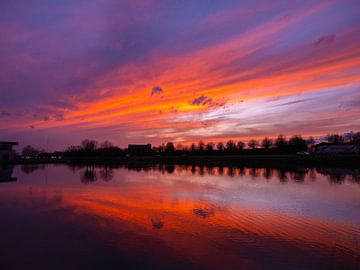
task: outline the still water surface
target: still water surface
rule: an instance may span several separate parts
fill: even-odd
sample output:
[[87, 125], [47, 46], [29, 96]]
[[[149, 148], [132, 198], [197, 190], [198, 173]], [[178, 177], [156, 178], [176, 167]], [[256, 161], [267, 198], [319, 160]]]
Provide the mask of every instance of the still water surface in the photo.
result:
[[70, 167], [65, 165], [27, 166], [3, 167], [0, 171], [0, 269], [359, 269], [360, 261], [360, 170], [332, 169], [298, 169], [292, 170], [183, 166], [165, 166], [161, 165], [143, 168]]

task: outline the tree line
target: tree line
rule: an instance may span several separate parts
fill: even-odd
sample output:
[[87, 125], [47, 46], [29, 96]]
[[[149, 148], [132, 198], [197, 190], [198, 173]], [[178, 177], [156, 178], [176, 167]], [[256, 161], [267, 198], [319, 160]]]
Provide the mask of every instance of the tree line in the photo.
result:
[[[266, 137], [261, 140], [250, 139], [247, 143], [243, 141], [228, 140], [227, 142], [216, 142], [218, 143], [200, 141], [189, 145], [175, 144], [171, 142], [152, 147], [151, 151], [141, 153], [141, 155], [215, 155], [238, 154], [292, 154], [301, 151], [306, 151], [316, 143], [316, 140], [312, 137], [305, 139], [300, 135], [294, 135], [287, 139], [285, 135], [280, 135], [274, 139]], [[94, 140], [84, 139], [79, 146], [71, 146], [62, 152], [56, 152], [55, 154], [61, 156], [77, 157], [96, 156], [125, 156], [129, 154], [128, 148], [123, 149], [108, 141], [100, 143]], [[360, 143], [360, 132], [350, 133], [346, 136], [335, 134], [328, 134], [322, 141], [335, 144], [348, 143]], [[46, 156], [51, 155], [44, 150], [40, 151], [29, 145], [22, 149], [23, 156]]]

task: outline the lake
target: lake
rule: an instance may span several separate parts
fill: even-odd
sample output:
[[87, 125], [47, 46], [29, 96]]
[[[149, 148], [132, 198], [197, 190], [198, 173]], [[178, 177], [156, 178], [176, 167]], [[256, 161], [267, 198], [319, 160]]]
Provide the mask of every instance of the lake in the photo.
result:
[[290, 169], [178, 166], [167, 165], [102, 167], [57, 165], [26, 165], [11, 167], [0, 164], [0, 269], [360, 269], [360, 169], [347, 169], [325, 168], [320, 169], [296, 168]]

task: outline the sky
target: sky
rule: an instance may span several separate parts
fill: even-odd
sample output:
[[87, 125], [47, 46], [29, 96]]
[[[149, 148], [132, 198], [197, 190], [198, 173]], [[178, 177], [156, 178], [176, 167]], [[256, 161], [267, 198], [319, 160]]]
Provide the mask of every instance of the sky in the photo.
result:
[[305, 1], [275, 0], [271, 1], [205, 0], [174, 0], [170, 1], [144, 0], [30, 0], [2, 0], [0, 7], [0, 140], [16, 140], [23, 146], [28, 144], [49, 150], [61, 150], [70, 145], [78, 145], [82, 139], [109, 140], [122, 147], [130, 143], [147, 143], [158, 144], [169, 141], [187, 143], [200, 140], [213, 142], [254, 138], [269, 136], [300, 134], [307, 136], [360, 130], [360, 1]]

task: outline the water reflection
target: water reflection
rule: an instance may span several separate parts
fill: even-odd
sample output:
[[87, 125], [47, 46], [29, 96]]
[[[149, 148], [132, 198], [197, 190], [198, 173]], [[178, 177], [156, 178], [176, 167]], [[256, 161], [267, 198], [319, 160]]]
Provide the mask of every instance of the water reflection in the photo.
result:
[[[0, 238], [2, 242], [0, 249], [0, 269], [37, 269], [39, 264], [45, 269], [212, 269], [357, 269], [360, 262], [360, 198], [359, 169], [261, 168], [200, 166], [191, 165], [175, 166], [162, 164], [141, 166], [133, 165], [116, 166], [79, 166], [51, 165], [35, 169], [13, 168], [13, 176], [19, 178], [17, 182], [0, 185], [0, 216], [7, 217], [0, 219]], [[13, 254], [23, 259], [16, 261]]]
[[[161, 164], [145, 165], [123, 164], [121, 165], [67, 165], [72, 172], [80, 172], [80, 179], [82, 183], [87, 184], [97, 181], [99, 179], [106, 182], [112, 180], [114, 176], [114, 170], [119, 169], [126, 169], [130, 171], [145, 172], [158, 171], [164, 174], [170, 174], [182, 172], [182, 171], [189, 172], [194, 175], [198, 175], [202, 176], [207, 175], [238, 177], [250, 176], [255, 179], [260, 177], [269, 180], [276, 178], [282, 183], [286, 183], [291, 180], [296, 183], [303, 183], [306, 177], [314, 181], [316, 180], [316, 174], [325, 175], [330, 183], [339, 184], [345, 183], [346, 181], [360, 184], [360, 169], [348, 168], [258, 168], [254, 167], [250, 168], [244, 167], [205, 166], [187, 165], [175, 165]], [[12, 172], [12, 167], [8, 165], [2, 165], [0, 168], [0, 181], [16, 181], [16, 178], [11, 178]], [[26, 174], [31, 174], [39, 170], [45, 170], [46, 164], [23, 164], [20, 169]]]
[[[171, 165], [161, 164], [147, 165], [121, 164], [123, 165], [100, 166], [90, 165], [92, 166], [68, 165], [71, 170], [75, 172], [80, 172], [81, 183], [82, 182], [86, 184], [99, 180], [108, 181], [113, 180], [114, 170], [119, 169], [126, 169], [130, 171], [144, 172], [157, 171], [163, 174], [169, 174], [185, 172], [189, 172], [194, 175], [204, 176], [207, 175], [220, 176], [239, 177], [250, 176], [255, 179], [258, 178], [262, 178], [267, 180], [276, 179], [283, 183], [290, 181], [297, 183], [303, 183], [306, 177], [314, 181], [315, 181], [317, 174], [323, 175], [327, 177], [330, 183], [342, 184], [347, 181], [360, 184], [360, 169], [346, 168], [261, 168], [235, 167], [231, 166], [227, 167], [221, 166], [207, 166], [185, 165]], [[23, 172], [29, 174], [39, 169], [43, 170], [44, 166], [35, 165], [27, 166], [22, 168]]]
[[13, 177], [12, 178], [13, 170], [13, 166], [12, 166], [5, 164], [0, 164], [0, 183], [3, 182], [10, 182], [17, 181], [17, 179]]
[[215, 208], [213, 207], [211, 208], [197, 208], [193, 209], [193, 213], [198, 216], [202, 218], [207, 218], [212, 216], [215, 215]]
[[158, 229], [162, 229], [164, 225], [165, 222], [161, 220], [157, 219], [155, 219], [151, 218], [151, 223], [153, 227], [153, 228]]
[[21, 166], [21, 170], [26, 174], [30, 174], [38, 170], [44, 170], [45, 168], [45, 164], [24, 164], [22, 165]]

